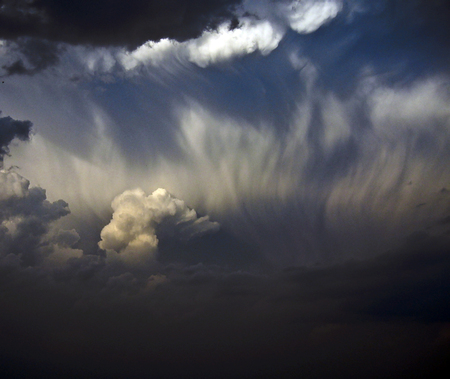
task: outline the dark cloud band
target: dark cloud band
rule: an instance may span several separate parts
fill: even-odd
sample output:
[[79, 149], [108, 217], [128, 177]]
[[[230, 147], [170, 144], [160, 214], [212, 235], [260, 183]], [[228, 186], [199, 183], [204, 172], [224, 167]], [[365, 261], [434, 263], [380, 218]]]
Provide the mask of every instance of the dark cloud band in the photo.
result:
[[75, 44], [89, 44], [94, 45], [135, 47], [149, 40], [158, 40], [162, 38], [170, 38], [178, 40], [184, 40], [196, 37], [206, 28], [210, 27], [224, 19], [232, 19], [230, 8], [239, 4], [242, 0], [196, 0], [186, 1], [180, 0], [158, 1], [133, 0], [129, 1], [109, 0], [88, 1], [90, 0], [73, 1], [39, 0], [33, 1], [25, 1], [1, 0], [0, 5], [0, 38], [11, 39], [28, 36]]

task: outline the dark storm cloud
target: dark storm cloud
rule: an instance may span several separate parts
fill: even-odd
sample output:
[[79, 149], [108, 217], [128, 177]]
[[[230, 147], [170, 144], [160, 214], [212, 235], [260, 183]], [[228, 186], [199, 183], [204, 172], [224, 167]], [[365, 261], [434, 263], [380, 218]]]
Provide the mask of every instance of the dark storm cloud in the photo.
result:
[[12, 62], [2, 66], [6, 73], [2, 76], [17, 75], [33, 75], [57, 64], [60, 59], [60, 54], [63, 48], [55, 43], [37, 39], [29, 38], [20, 38], [14, 43], [10, 43], [10, 48], [9, 53], [17, 57], [17, 59]]
[[231, 7], [238, 5], [241, 0], [199, 0], [187, 1], [179, 0], [159, 1], [131, 0], [133, 1], [107, 0], [87, 1], [89, 0], [73, 1], [39, 0], [30, 1], [2, 0], [0, 11], [0, 38], [12, 40], [21, 37], [32, 37], [74, 44], [83, 44], [109, 46], [125, 46], [131, 48], [135, 47], [149, 40], [157, 41], [163, 38], [170, 38], [178, 40], [184, 40], [196, 37], [206, 28], [216, 25], [220, 21], [233, 18], [230, 12]]
[[3, 168], [3, 159], [5, 155], [8, 155], [9, 151], [9, 145], [13, 139], [17, 138], [20, 140], [24, 141], [29, 139], [32, 123], [26, 119], [25, 121], [15, 120], [8, 116], [6, 117], [0, 117], [0, 169]]
[[12, 263], [2, 266], [0, 323], [3, 341], [0, 354], [11, 363], [1, 367], [21, 371], [12, 362], [23, 362], [26, 366], [38, 361], [43, 370], [68, 372], [76, 368], [92, 377], [141, 377], [149, 374], [154, 378], [199, 376], [204, 378], [231, 377], [243, 378], [254, 377], [293, 376], [331, 378], [336, 376], [348, 378], [409, 377], [413, 373], [424, 376], [427, 365], [442, 366], [449, 344], [448, 334], [450, 287], [448, 272], [450, 265], [447, 237], [431, 237], [423, 233], [416, 233], [399, 249], [367, 261], [350, 261], [336, 266], [309, 268], [295, 267], [272, 273], [262, 273], [230, 270], [223, 266], [199, 264], [193, 265], [171, 264], [144, 270], [136, 268], [130, 270], [109, 264], [100, 256], [87, 255], [69, 260], [65, 266], [53, 270], [19, 269]]
[[[431, 236], [424, 232], [416, 232], [409, 236], [403, 246], [395, 251], [390, 251], [373, 259], [361, 262], [355, 261], [349, 261], [343, 264], [321, 269], [289, 269], [285, 271], [287, 282], [296, 283], [292, 287], [292, 294], [298, 291], [295, 296], [298, 300], [303, 299], [316, 299], [324, 296], [329, 299], [336, 299], [340, 304], [340, 309], [350, 313], [358, 314], [360, 318], [383, 320], [403, 320], [408, 319], [425, 323], [442, 322], [448, 322], [450, 318], [450, 282], [446, 276], [450, 269], [449, 240], [446, 236]], [[334, 315], [340, 315], [337, 311]]]

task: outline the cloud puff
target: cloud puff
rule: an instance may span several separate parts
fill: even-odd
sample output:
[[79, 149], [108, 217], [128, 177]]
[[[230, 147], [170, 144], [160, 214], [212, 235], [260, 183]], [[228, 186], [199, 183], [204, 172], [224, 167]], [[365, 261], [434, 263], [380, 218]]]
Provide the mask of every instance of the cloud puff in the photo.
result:
[[197, 39], [190, 41], [186, 44], [189, 60], [201, 67], [205, 67], [210, 64], [230, 59], [231, 57], [249, 54], [259, 50], [265, 56], [275, 49], [283, 36], [284, 32], [283, 30], [267, 21], [263, 21], [255, 22], [245, 18], [241, 23], [240, 27], [230, 30], [229, 25], [221, 25], [217, 31], [207, 32]]
[[55, 250], [59, 247], [63, 247], [70, 256], [80, 256], [80, 251], [74, 252], [70, 248], [79, 238], [76, 231], [55, 231], [52, 236], [49, 232], [53, 222], [70, 213], [67, 203], [62, 200], [51, 202], [47, 201], [45, 190], [39, 187], [29, 187], [30, 182], [12, 170], [0, 170], [0, 257], [3, 258], [11, 254], [19, 256], [24, 266], [33, 266], [41, 263], [46, 256], [57, 253], [59, 261], [64, 260], [64, 254]]
[[[30, 182], [12, 169], [6, 170], [0, 169], [0, 265], [13, 261], [24, 266], [33, 266], [41, 263], [44, 258], [48, 257], [59, 262], [64, 261], [71, 257], [79, 257], [83, 252], [70, 248], [80, 239], [76, 231], [54, 230], [49, 234], [53, 222], [70, 213], [67, 203], [61, 200], [52, 203], [47, 200], [45, 190], [39, 187], [30, 187]], [[28, 121], [18, 121], [8, 117], [1, 117], [0, 122], [0, 168], [3, 168], [3, 156], [9, 153], [9, 145], [14, 138], [28, 140], [32, 123]]]
[[209, 216], [198, 217], [196, 212], [188, 207], [183, 200], [178, 199], [169, 194], [165, 189], [159, 188], [148, 197], [142, 189], [128, 190], [115, 198], [111, 204], [114, 211], [111, 222], [103, 228], [99, 245], [102, 249], [116, 251], [127, 263], [137, 263], [151, 260], [156, 254], [158, 243], [158, 236], [176, 237], [185, 240], [198, 236], [211, 231], [218, 231], [219, 223], [209, 221]]
[[168, 39], [164, 39], [158, 42], [148, 42], [130, 53], [124, 51], [118, 55], [119, 61], [125, 69], [129, 70], [141, 65], [151, 65], [158, 66], [169, 61], [174, 57], [180, 61], [191, 62], [201, 67], [229, 60], [235, 57], [244, 55], [259, 51], [265, 56], [277, 47], [284, 34], [284, 29], [267, 21], [257, 21], [246, 18], [240, 21], [239, 27], [232, 29], [229, 23], [221, 24], [216, 30], [206, 31], [199, 37], [182, 43]]

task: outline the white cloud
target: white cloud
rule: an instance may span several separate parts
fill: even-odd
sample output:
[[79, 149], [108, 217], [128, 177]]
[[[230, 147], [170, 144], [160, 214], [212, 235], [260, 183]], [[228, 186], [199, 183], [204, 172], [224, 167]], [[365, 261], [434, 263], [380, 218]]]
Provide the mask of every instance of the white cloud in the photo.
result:
[[372, 111], [371, 115], [376, 129], [380, 133], [391, 138], [397, 137], [401, 134], [407, 132], [430, 131], [448, 134], [450, 123], [450, 109], [449, 98], [446, 87], [445, 82], [437, 77], [426, 81], [419, 82], [408, 88], [401, 88], [379, 87], [374, 90], [371, 99]]
[[[205, 67], [258, 51], [265, 56], [277, 48], [288, 27], [299, 33], [311, 33], [337, 16], [342, 8], [342, 2], [338, 0], [322, 0], [316, 1], [308, 0], [296, 1], [277, 3], [266, 2], [260, 3], [246, 2], [242, 9], [242, 13], [248, 11], [256, 15], [258, 19], [253, 19], [243, 16], [239, 18], [240, 26], [230, 31], [229, 23], [225, 23], [219, 26], [217, 30], [204, 32], [199, 38], [180, 43], [169, 39], [163, 39], [158, 42], [149, 41], [130, 53], [124, 51], [118, 54], [118, 60], [127, 71], [142, 65], [160, 66], [174, 58], [183, 62], [191, 62], [201, 67]], [[91, 62], [90, 67], [95, 66]]]
[[337, 16], [342, 8], [342, 1], [338, 0], [296, 0], [286, 4], [280, 4], [278, 8], [279, 12], [286, 20], [291, 29], [299, 33], [311, 33]]
[[239, 27], [230, 31], [229, 23], [221, 24], [217, 30], [204, 32], [199, 38], [180, 43], [169, 39], [163, 39], [158, 42], [149, 41], [130, 53], [124, 51], [118, 54], [118, 60], [126, 70], [131, 70], [141, 65], [148, 65], [159, 66], [168, 62], [174, 58], [182, 62], [191, 62], [201, 67], [205, 67], [217, 63], [227, 61], [236, 57], [259, 51], [262, 55], [267, 55], [277, 47], [284, 34], [283, 28], [266, 21], [256, 21], [248, 19], [242, 19]]
[[267, 21], [253, 21], [249, 19], [242, 19], [240, 27], [230, 30], [228, 25], [224, 24], [219, 27], [217, 31], [205, 32], [199, 39], [188, 41], [187, 46], [189, 60], [201, 67], [205, 67], [211, 64], [228, 60], [234, 57], [249, 54], [258, 51], [265, 55], [267, 55], [277, 47], [285, 31]]
[[111, 204], [114, 211], [111, 222], [103, 228], [99, 245], [101, 249], [110, 250], [110, 257], [121, 258], [127, 263], [134, 264], [148, 262], [154, 258], [157, 250], [159, 233], [183, 239], [190, 239], [208, 232], [217, 231], [219, 227], [219, 223], [209, 221], [209, 216], [198, 217], [196, 211], [187, 207], [184, 201], [176, 198], [169, 194], [165, 189], [159, 188], [150, 195], [146, 195], [142, 189], [128, 190], [115, 198]]
[[131, 52], [122, 51], [118, 55], [118, 60], [126, 70], [131, 70], [141, 65], [148, 65], [159, 66], [169, 59], [170, 55], [176, 55], [181, 48], [182, 45], [178, 42], [165, 38], [157, 42], [151, 41], [147, 42]]

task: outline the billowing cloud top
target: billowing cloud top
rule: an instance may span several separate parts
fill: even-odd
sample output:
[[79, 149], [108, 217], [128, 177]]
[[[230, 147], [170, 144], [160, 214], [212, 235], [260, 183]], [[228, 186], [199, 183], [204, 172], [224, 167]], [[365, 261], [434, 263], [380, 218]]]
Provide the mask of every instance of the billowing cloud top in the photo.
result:
[[114, 212], [111, 222], [102, 229], [99, 247], [106, 250], [113, 250], [129, 263], [142, 263], [154, 258], [158, 244], [158, 235], [176, 237], [187, 240], [210, 231], [218, 231], [219, 223], [210, 221], [208, 216], [198, 218], [196, 211], [188, 208], [184, 201], [176, 198], [169, 194], [165, 189], [160, 188], [147, 196], [142, 189], [128, 190], [114, 199], [112, 205]]
[[29, 266], [42, 265], [45, 259], [65, 261], [75, 256], [79, 257], [81, 252], [73, 250], [69, 247], [78, 241], [79, 237], [75, 231], [58, 230], [50, 234], [51, 225], [57, 220], [69, 214], [68, 204], [62, 200], [51, 202], [47, 200], [45, 190], [39, 187], [29, 187], [30, 182], [12, 170], [0, 170], [0, 261], [15, 259], [23, 266]]

